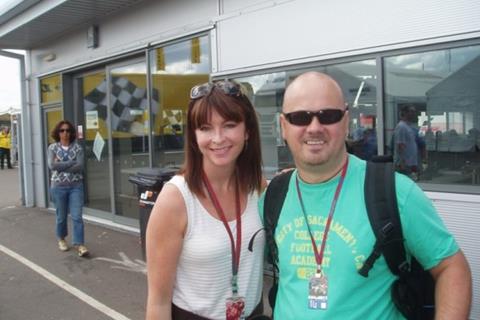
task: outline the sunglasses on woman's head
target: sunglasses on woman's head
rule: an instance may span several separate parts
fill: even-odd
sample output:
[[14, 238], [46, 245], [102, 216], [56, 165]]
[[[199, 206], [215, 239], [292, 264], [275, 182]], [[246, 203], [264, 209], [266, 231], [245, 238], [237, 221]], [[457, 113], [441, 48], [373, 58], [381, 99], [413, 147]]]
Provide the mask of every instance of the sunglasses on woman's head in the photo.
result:
[[288, 122], [293, 125], [300, 126], [308, 126], [312, 121], [315, 116], [318, 119], [319, 123], [325, 125], [334, 124], [340, 121], [343, 117], [347, 109], [343, 110], [337, 109], [325, 109], [314, 112], [310, 111], [296, 111], [288, 113], [283, 113]]
[[66, 128], [68, 129], [61, 128], [63, 129], [59, 129], [60, 134], [61, 133], [66, 132], [70, 133], [70, 129]]
[[225, 94], [231, 96], [239, 96], [242, 94], [241, 89], [239, 84], [229, 80], [222, 80], [224, 81], [209, 82], [195, 86], [191, 89], [190, 94], [190, 99], [195, 100], [203, 97], [208, 95], [214, 88], [221, 90]]

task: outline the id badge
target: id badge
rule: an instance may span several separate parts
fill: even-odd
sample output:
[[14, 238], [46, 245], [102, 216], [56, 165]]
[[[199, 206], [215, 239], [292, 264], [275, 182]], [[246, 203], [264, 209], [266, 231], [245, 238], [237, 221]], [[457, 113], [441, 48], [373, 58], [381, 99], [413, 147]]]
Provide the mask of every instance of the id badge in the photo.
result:
[[310, 279], [309, 284], [308, 305], [310, 309], [318, 309], [323, 310], [327, 309], [328, 301], [328, 279], [322, 272], [318, 273], [318, 272]]
[[244, 320], [245, 318], [244, 312], [245, 306], [245, 301], [243, 297], [237, 296], [232, 296], [234, 297], [227, 298], [226, 301], [226, 320]]

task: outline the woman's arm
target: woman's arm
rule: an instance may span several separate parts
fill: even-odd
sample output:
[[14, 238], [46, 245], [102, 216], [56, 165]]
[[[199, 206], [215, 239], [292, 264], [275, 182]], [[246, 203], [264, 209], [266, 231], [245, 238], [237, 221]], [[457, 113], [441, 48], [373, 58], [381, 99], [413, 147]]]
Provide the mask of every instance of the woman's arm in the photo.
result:
[[183, 240], [187, 224], [187, 216], [185, 204], [182, 196], [179, 190], [171, 184], [166, 184], [162, 190], [156, 201], [149, 220], [146, 235], [147, 270], [148, 278], [148, 294], [146, 314], [146, 320], [160, 319], [171, 320], [171, 309], [174, 281], [179, 257], [182, 250]]
[[47, 150], [47, 163], [49, 170], [61, 171], [59, 172], [64, 171], [74, 165], [74, 161], [60, 161], [55, 153], [55, 149], [54, 151], [55, 146], [51, 144]]
[[84, 168], [84, 152], [82, 147], [78, 146], [78, 149], [75, 160], [69, 161], [73, 164], [70, 167], [64, 170], [65, 172], [76, 173], [82, 173]]
[[54, 170], [53, 167], [54, 159], [55, 155], [53, 151], [52, 146], [50, 145], [47, 150], [47, 163], [48, 167], [50, 170]]

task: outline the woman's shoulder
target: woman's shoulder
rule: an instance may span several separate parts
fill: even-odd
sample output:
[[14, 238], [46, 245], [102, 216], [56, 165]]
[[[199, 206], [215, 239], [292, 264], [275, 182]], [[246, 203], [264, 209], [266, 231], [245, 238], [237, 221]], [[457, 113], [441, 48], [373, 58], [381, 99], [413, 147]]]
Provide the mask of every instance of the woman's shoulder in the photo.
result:
[[161, 211], [170, 212], [176, 214], [180, 211], [185, 211], [186, 208], [184, 192], [181, 187], [180, 184], [174, 183], [176, 181], [181, 183], [182, 177], [174, 176], [169, 182], [164, 185], [160, 193], [157, 198], [155, 205], [156, 209], [160, 209]]
[[169, 182], [164, 185], [157, 199], [159, 199], [160, 198], [163, 203], [169, 206], [178, 201], [175, 201], [181, 199], [183, 200], [182, 191], [177, 184], [173, 183], [171, 183], [172, 178]]
[[74, 140], [71, 145], [73, 148], [78, 149], [82, 149], [81, 145], [79, 144], [77, 140]]
[[51, 143], [48, 147], [48, 150], [54, 150], [58, 148], [58, 144], [57, 142], [53, 142], [55, 143]]
[[172, 184], [165, 184], [158, 197], [152, 210], [149, 222], [149, 229], [155, 230], [157, 231], [152, 233], [159, 237], [162, 232], [170, 232], [173, 230], [178, 230], [180, 234], [184, 235], [187, 222], [186, 206], [182, 195], [179, 189]]
[[182, 191], [188, 189], [188, 185], [183, 175], [175, 174], [177, 175], [171, 176], [173, 177], [169, 180], [165, 182], [165, 185], [170, 184], [175, 186]]

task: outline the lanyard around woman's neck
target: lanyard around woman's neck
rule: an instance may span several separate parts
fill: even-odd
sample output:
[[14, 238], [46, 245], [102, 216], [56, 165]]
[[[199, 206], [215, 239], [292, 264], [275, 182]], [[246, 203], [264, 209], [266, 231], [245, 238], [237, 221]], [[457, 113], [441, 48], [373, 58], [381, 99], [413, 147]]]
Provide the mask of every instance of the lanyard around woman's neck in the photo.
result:
[[319, 251], [314, 237], [309, 224], [305, 208], [300, 189], [299, 184], [298, 171], [296, 178], [296, 187], [299, 200], [301, 207], [311, 240], [312, 245], [317, 265], [317, 273], [321, 273], [321, 267], [323, 259], [326, 242], [331, 222], [339, 195], [342, 188], [346, 173], [348, 165], [348, 157], [342, 169], [340, 178], [338, 183], [336, 189], [331, 205], [325, 228], [321, 245], [320, 251]]
[[232, 262], [232, 292], [234, 295], [238, 293], [237, 275], [238, 273], [240, 258], [241, 247], [242, 229], [241, 219], [239, 189], [237, 180], [235, 183], [235, 191], [236, 213], [236, 222], [237, 226], [236, 239], [236, 246], [234, 239], [232, 231], [229, 225], [223, 210], [214, 191], [208, 178], [203, 171], [203, 181], [212, 202], [218, 215], [222, 221], [227, 232], [229, 236], [231, 244]]

